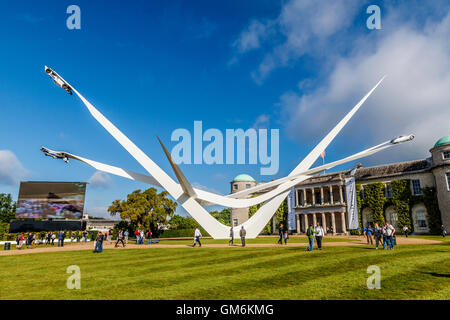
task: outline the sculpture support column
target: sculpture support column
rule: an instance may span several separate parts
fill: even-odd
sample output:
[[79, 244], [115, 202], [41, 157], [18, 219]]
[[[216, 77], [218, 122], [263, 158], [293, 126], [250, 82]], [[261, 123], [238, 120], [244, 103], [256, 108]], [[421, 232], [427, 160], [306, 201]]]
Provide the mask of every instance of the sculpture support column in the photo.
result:
[[333, 231], [333, 235], [337, 234], [336, 233], [335, 215], [335, 214], [333, 211], [331, 214], [331, 222]]
[[341, 220], [342, 232], [344, 233], [348, 232], [346, 230], [346, 225], [345, 214], [342, 210], [341, 215]]

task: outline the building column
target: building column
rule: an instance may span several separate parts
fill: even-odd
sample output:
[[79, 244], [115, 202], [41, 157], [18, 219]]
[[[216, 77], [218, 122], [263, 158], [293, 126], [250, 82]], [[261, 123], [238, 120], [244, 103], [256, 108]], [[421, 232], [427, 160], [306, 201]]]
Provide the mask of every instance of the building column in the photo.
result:
[[339, 191], [340, 199], [340, 203], [344, 203], [343, 198], [343, 189], [342, 185], [339, 185]]
[[326, 229], [327, 227], [326, 222], [326, 218], [325, 213], [320, 214], [322, 215], [322, 226], [324, 230], [325, 234], [326, 233]]
[[297, 234], [300, 234], [301, 233], [300, 226], [300, 215], [298, 214], [296, 215], [297, 219], [296, 222], [296, 226]]
[[314, 188], [311, 189], [312, 193], [312, 205], [315, 205], [315, 197]]
[[344, 233], [346, 233], [347, 229], [346, 231], [346, 223], [345, 216], [345, 212], [342, 211], [341, 213], [341, 217], [342, 231]]
[[299, 190], [295, 190], [295, 206], [298, 207], [299, 205]]
[[304, 220], [305, 232], [305, 234], [308, 228], [308, 218], [307, 214], [304, 214]]
[[333, 231], [333, 235], [336, 234], [336, 229], [335, 218], [335, 214], [333, 211], [331, 214], [331, 222]]
[[323, 206], [324, 202], [324, 194], [323, 187], [320, 188], [321, 199], [321, 203]]
[[306, 198], [307, 200], [306, 195], [306, 189], [302, 189], [303, 193], [303, 206], [306, 206], [307, 204]]
[[333, 199], [333, 190], [331, 184], [329, 188], [330, 194], [330, 204], [333, 204], [334, 200]]
[[313, 226], [315, 227], [317, 223], [316, 213], [313, 213]]

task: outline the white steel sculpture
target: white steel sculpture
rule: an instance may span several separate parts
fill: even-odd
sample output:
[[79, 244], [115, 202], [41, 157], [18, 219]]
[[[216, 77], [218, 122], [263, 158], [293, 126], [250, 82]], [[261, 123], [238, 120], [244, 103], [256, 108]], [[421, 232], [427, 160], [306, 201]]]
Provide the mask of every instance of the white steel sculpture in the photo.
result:
[[[193, 188], [179, 168], [174, 162], [159, 138], [158, 139], [173, 169], [179, 183], [175, 181], [143, 152], [74, 88], [70, 85], [52, 69], [45, 67], [46, 73], [61, 87], [68, 92], [73, 92], [80, 98], [91, 114], [146, 170], [151, 176], [145, 175], [91, 160], [62, 151], [55, 151], [45, 148], [46, 154], [55, 158], [74, 159], [85, 163], [101, 171], [164, 188], [213, 238], [220, 239], [229, 238], [230, 227], [223, 225], [210, 215], [203, 206], [215, 204], [235, 208], [244, 208], [265, 202], [253, 216], [243, 224], [249, 238], [255, 238], [261, 232], [292, 188], [297, 184], [324, 170], [329, 169], [341, 164], [371, 155], [380, 151], [413, 139], [413, 135], [393, 139], [340, 160], [311, 169], [312, 165], [377, 87], [383, 82], [384, 76], [361, 100], [328, 134], [287, 177], [282, 178], [247, 189], [243, 191], [225, 196]], [[273, 189], [253, 198], [244, 198], [248, 195], [269, 188]], [[241, 225], [234, 228], [237, 237]]]

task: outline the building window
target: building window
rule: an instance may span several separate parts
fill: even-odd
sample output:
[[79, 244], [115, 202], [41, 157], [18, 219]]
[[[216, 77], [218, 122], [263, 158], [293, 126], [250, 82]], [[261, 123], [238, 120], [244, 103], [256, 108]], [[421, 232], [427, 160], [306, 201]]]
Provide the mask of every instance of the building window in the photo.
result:
[[416, 179], [414, 180], [412, 180], [413, 192], [414, 195], [421, 195], [422, 193], [421, 187], [420, 180]]
[[248, 189], [252, 186], [250, 184], [246, 184], [246, 189]]
[[450, 172], [447, 172], [446, 174], [448, 186], [448, 190], [450, 190]]
[[386, 197], [391, 198], [392, 198], [393, 195], [392, 186], [389, 182], [387, 185], [386, 183]]
[[427, 228], [427, 224], [425, 211], [421, 210], [416, 212], [416, 219], [417, 227], [420, 228]]
[[450, 151], [444, 151], [443, 154], [443, 159], [450, 159]]
[[236, 184], [233, 185], [234, 190], [237, 190], [238, 189], [238, 185]]

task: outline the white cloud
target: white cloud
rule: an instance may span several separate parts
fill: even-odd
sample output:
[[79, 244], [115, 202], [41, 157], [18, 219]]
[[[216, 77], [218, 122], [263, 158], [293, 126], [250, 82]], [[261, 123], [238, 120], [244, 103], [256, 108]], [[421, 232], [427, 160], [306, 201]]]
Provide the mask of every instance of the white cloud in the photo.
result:
[[[406, 23], [400, 24], [381, 37], [370, 37], [372, 43], [354, 51], [349, 57], [339, 58], [325, 84], [306, 94], [288, 92], [281, 96], [279, 105], [281, 114], [287, 125], [288, 133], [295, 139], [300, 139], [304, 142], [312, 137], [320, 137], [340, 119], [385, 73], [388, 77], [369, 99], [349, 126], [353, 129], [343, 131], [346, 139], [360, 142], [368, 139], [375, 143], [384, 141], [396, 135], [414, 133], [417, 140], [388, 153], [397, 155], [390, 160], [421, 158], [429, 155], [428, 151], [438, 138], [449, 134], [450, 106], [450, 29], [450, 13], [440, 21], [429, 21], [423, 30]], [[356, 43], [368, 42], [365, 38]]]
[[11, 185], [15, 185], [19, 183], [21, 179], [22, 179], [27, 175], [27, 170], [23, 167], [21, 163], [12, 151], [8, 150], [0, 150], [0, 184]]
[[[339, 1], [329, 0], [292, 0], [285, 3], [282, 7], [280, 15], [275, 19], [262, 22], [254, 19], [234, 42], [233, 46], [239, 54], [245, 53], [263, 47], [263, 41], [267, 42], [268, 51], [256, 70], [251, 73], [255, 82], [260, 83], [276, 68], [280, 66], [285, 66], [306, 54], [323, 55], [332, 56], [334, 52], [325, 50], [330, 43], [339, 44], [346, 35], [344, 31], [354, 20], [361, 3], [356, 0], [343, 0]], [[237, 59], [233, 58], [233, 62]]]
[[94, 173], [88, 181], [90, 185], [90, 187], [97, 188], [106, 188], [110, 186], [111, 182], [111, 177], [106, 173], [99, 171], [98, 171]]
[[269, 125], [270, 121], [270, 116], [266, 115], [267, 114], [263, 114], [259, 116], [258, 116], [256, 120], [252, 127], [255, 129], [267, 129]]

